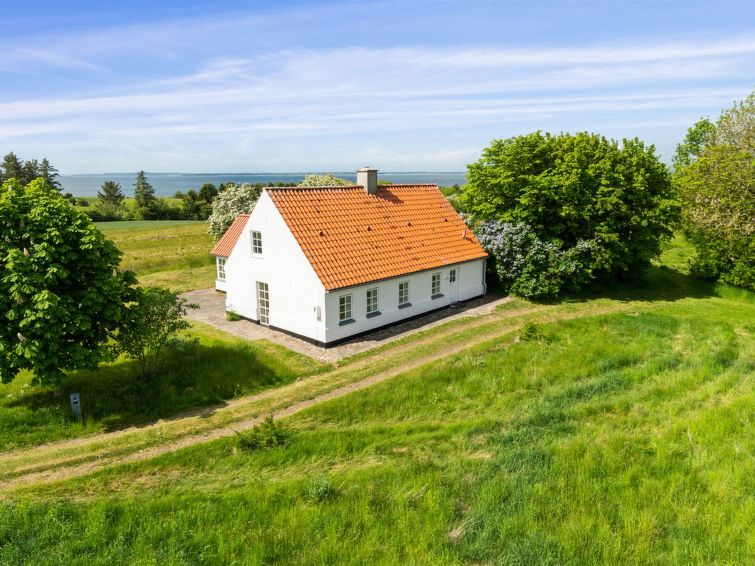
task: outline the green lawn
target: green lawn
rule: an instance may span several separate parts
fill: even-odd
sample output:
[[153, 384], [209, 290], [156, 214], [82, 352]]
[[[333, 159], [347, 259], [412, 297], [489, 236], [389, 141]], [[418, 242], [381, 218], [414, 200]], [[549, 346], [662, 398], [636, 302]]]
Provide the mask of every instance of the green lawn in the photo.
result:
[[166, 286], [176, 291], [182, 292], [195, 289], [213, 287], [215, 279], [214, 259], [209, 253], [214, 243], [207, 230], [207, 223], [200, 221], [121, 221], [96, 223], [96, 226], [124, 252], [122, 263], [123, 268], [135, 271], [141, 284]]
[[[201, 445], [155, 459], [108, 469], [80, 479], [20, 490], [0, 503], [0, 563], [176, 564], [259, 563], [607, 564], [752, 563], [755, 546], [755, 295], [693, 281], [664, 264], [641, 282], [617, 287], [602, 295], [629, 308], [622, 312], [548, 323], [547, 314], [533, 315], [526, 331], [506, 331], [458, 355], [443, 358], [372, 388], [322, 404], [285, 420], [293, 435], [285, 448], [242, 452], [232, 438]], [[676, 267], [682, 267], [685, 243], [677, 241], [670, 250]], [[606, 301], [595, 296], [573, 298], [574, 307]]]
[[[187, 344], [170, 356], [159, 378], [149, 384], [137, 379], [133, 363], [123, 360], [101, 366], [97, 371], [82, 371], [73, 373], [64, 380], [61, 388], [32, 385], [31, 373], [25, 372], [8, 385], [0, 385], [0, 452], [50, 441], [117, 429], [132, 424], [170, 416], [187, 409], [206, 406], [289, 382], [299, 377], [319, 371], [323, 366], [312, 360], [266, 341], [248, 342], [217, 331], [207, 326], [195, 324], [187, 336]], [[82, 422], [72, 418], [68, 395], [72, 391], [80, 392], [82, 409], [86, 417]]]

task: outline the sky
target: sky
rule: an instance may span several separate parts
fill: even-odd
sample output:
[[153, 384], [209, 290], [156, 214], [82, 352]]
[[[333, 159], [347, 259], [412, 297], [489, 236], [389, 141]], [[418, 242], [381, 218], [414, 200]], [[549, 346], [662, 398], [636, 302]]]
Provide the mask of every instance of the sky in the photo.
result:
[[23, 159], [47, 157], [63, 174], [146, 171], [161, 172], [239, 172], [350, 171], [366, 164], [387, 171], [462, 171], [492, 140], [536, 131], [593, 131], [615, 139], [637, 137], [654, 146], [667, 162], [689, 126], [702, 116], [713, 117], [755, 89], [755, 2], [744, 0], [639, 1], [577, 0], [543, 1], [412, 0], [367, 2], [203, 2], [195, 0], [128, 1], [72, 0], [11, 2], [0, 0], [0, 152], [13, 151]]

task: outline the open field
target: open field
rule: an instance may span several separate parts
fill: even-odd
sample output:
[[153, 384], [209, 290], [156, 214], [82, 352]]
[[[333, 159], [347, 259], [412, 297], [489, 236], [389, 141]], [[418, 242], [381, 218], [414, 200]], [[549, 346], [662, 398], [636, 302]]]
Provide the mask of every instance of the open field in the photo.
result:
[[124, 252], [122, 267], [136, 272], [141, 284], [165, 286], [180, 292], [213, 286], [215, 278], [214, 258], [208, 255], [214, 243], [207, 231], [207, 224], [202, 221], [122, 221], [96, 223], [96, 226]]
[[[683, 274], [686, 245], [680, 238], [643, 280], [555, 304], [508, 303], [486, 317], [457, 320], [354, 357], [333, 368], [308, 368], [292, 357], [280, 386], [206, 411], [113, 434], [12, 452], [0, 456], [0, 563], [231, 563], [369, 562], [374, 563], [747, 563], [755, 553], [755, 386], [755, 294], [694, 281]], [[288, 446], [251, 452], [240, 449], [233, 431], [249, 427], [274, 411], [292, 432]], [[230, 338], [212, 332], [210, 349], [223, 349]], [[283, 352], [269, 350], [270, 368]], [[208, 365], [195, 375], [213, 375]]]

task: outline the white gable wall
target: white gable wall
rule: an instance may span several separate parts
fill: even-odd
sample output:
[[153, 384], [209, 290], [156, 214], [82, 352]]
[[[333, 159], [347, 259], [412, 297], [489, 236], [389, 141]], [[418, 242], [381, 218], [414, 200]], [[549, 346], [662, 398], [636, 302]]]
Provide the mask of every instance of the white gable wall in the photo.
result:
[[[329, 292], [325, 294], [325, 303], [326, 341], [331, 342], [397, 322], [410, 317], [447, 306], [451, 303], [454, 295], [452, 285], [456, 286], [456, 300], [460, 301], [483, 295], [485, 291], [485, 259], [464, 263], [421, 272], [406, 276]], [[342, 325], [339, 319], [340, 296], [351, 295], [352, 314], [353, 322]], [[381, 315], [368, 317], [366, 312], [367, 302], [366, 295], [368, 289], [378, 288], [378, 309]], [[409, 307], [398, 308], [399, 294], [399, 283], [409, 281]], [[434, 273], [441, 273], [441, 297], [432, 299], [432, 277]], [[453, 268], [457, 272], [457, 280], [455, 284], [450, 283], [450, 272]]]
[[[269, 325], [321, 342], [325, 342], [324, 288], [267, 192], [263, 191], [226, 263], [226, 309], [249, 319], [258, 320], [256, 288], [256, 281], [268, 283], [270, 307]], [[261, 232], [263, 252], [259, 257], [252, 253], [251, 234], [253, 230]], [[321, 321], [317, 321], [317, 307], [320, 307]]]

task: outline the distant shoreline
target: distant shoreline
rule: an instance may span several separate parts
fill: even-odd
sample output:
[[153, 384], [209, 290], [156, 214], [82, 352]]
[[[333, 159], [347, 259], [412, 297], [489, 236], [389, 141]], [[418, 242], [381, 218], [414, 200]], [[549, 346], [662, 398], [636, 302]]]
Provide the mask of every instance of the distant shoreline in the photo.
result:
[[[146, 172], [147, 177], [158, 196], [172, 196], [178, 191], [185, 192], [191, 189], [198, 189], [207, 182], [217, 185], [221, 183], [233, 182], [237, 184], [246, 183], [274, 184], [281, 183], [296, 185], [308, 172], [274, 173], [154, 173]], [[79, 197], [95, 196], [105, 180], [119, 182], [126, 196], [132, 196], [136, 173], [84, 173], [86, 174], [61, 175], [59, 179], [63, 187], [63, 191]], [[384, 172], [380, 171], [380, 180], [396, 183], [434, 183], [440, 186], [463, 185], [466, 181], [465, 172]], [[355, 172], [332, 172], [337, 176], [354, 181], [356, 177]]]

